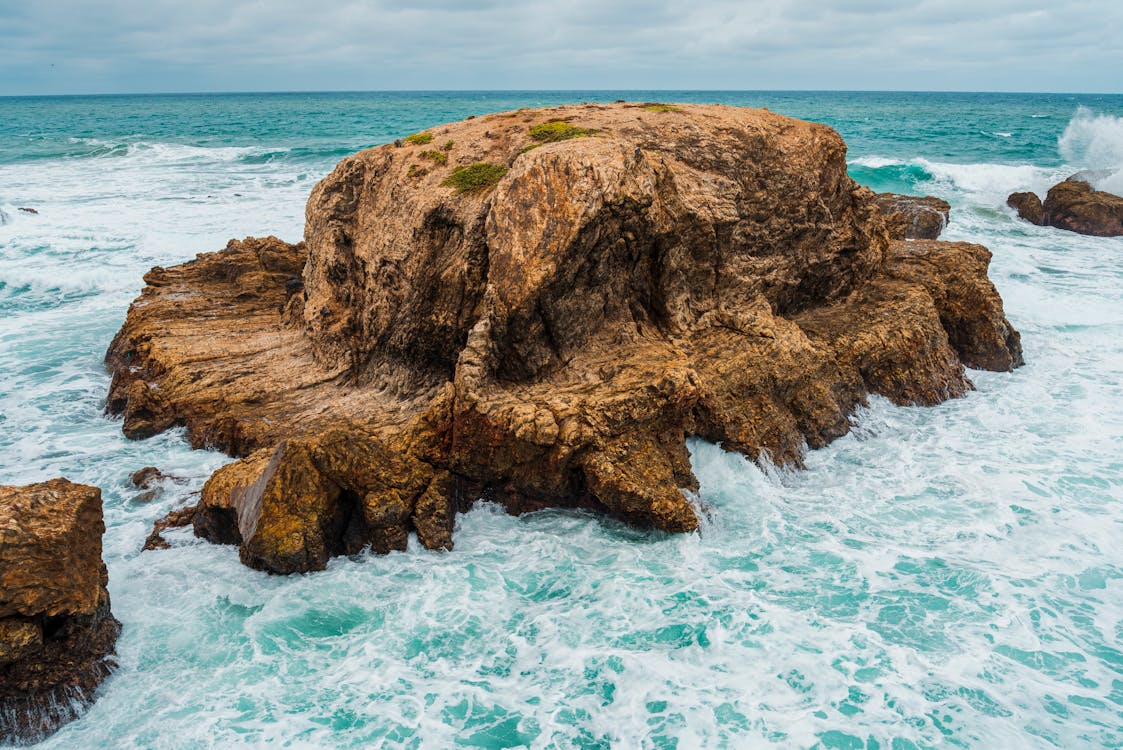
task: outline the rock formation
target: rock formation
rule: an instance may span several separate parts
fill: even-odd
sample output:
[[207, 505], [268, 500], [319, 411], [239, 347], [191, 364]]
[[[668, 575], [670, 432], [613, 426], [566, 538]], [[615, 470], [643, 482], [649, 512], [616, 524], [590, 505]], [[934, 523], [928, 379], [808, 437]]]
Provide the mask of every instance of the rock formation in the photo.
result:
[[1087, 235], [1106, 237], [1123, 235], [1123, 197], [1095, 189], [1088, 181], [1090, 175], [1079, 173], [1053, 186], [1049, 191], [1043, 204], [1034, 193], [1012, 193], [1006, 203], [1016, 209], [1020, 217], [1034, 224], [1050, 226]]
[[92, 700], [96, 687], [110, 671], [120, 623], [111, 615], [106, 568], [101, 557], [104, 528], [100, 489], [58, 479], [24, 487], [0, 486], [0, 743], [36, 742], [77, 716]]
[[971, 388], [962, 365], [1006, 371], [1022, 363], [1019, 341], [988, 278], [986, 248], [962, 243], [891, 242], [872, 194], [848, 178], [843, 140], [830, 128], [755, 110], [714, 106], [617, 104], [506, 112], [443, 126], [346, 158], [315, 188], [308, 203], [304, 244], [249, 238], [175, 268], [154, 268], [106, 357], [113, 379], [107, 408], [123, 415], [125, 434], [140, 438], [182, 424], [194, 445], [217, 447], [241, 458], [209, 479], [192, 519], [197, 535], [238, 546], [244, 563], [277, 573], [321, 569], [332, 555], [403, 549], [411, 532], [429, 549], [451, 549], [454, 516], [477, 498], [489, 498], [516, 513], [552, 506], [580, 506], [673, 533], [697, 528], [696, 510], [681, 489], [696, 487], [684, 440], [697, 435], [754, 458], [799, 465], [804, 448], [821, 446], [849, 431], [849, 413], [873, 392], [901, 404], [934, 404]]
[[1008, 206], [1016, 210], [1019, 217], [1024, 220], [1036, 225], [1044, 225], [1044, 212], [1041, 200], [1034, 192], [1016, 192], [1009, 195], [1006, 202]]
[[1048, 225], [1087, 235], [1106, 237], [1123, 235], [1123, 197], [1094, 189], [1092, 185], [1077, 174], [1050, 189], [1043, 204], [1043, 222]]
[[891, 239], [937, 239], [947, 224], [950, 214], [950, 203], [938, 198], [929, 196], [922, 197], [891, 193], [874, 194], [875, 205], [883, 212]]

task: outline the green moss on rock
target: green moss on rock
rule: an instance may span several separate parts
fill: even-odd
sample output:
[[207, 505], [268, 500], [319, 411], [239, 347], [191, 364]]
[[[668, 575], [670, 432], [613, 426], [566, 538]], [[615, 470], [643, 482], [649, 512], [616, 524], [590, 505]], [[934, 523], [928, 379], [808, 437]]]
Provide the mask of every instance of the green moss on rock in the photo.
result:
[[580, 137], [587, 137], [595, 134], [596, 130], [582, 128], [562, 120], [552, 120], [529, 128], [529, 134], [531, 138], [542, 143], [548, 143], [562, 141]]
[[490, 188], [496, 184], [508, 171], [506, 167], [488, 162], [478, 162], [470, 165], [457, 167], [440, 185], [453, 188], [460, 192], [468, 192]]

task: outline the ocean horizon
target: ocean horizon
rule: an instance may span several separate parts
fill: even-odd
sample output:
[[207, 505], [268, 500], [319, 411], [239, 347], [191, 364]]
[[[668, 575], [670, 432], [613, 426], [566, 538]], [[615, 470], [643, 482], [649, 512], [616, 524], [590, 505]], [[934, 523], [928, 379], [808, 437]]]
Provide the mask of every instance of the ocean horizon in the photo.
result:
[[43, 99], [73, 97], [187, 96], [292, 95], [343, 94], [453, 94], [476, 93], [528, 94], [549, 93], [675, 93], [702, 94], [706, 93], [763, 94], [905, 94], [960, 95], [1077, 96], [1123, 96], [1123, 92], [1091, 91], [1060, 91], [938, 89], [858, 89], [712, 88], [665, 89], [661, 88], [560, 88], [538, 89], [506, 88], [491, 89], [485, 88], [404, 88], [400, 89], [279, 89], [152, 91], [90, 92], [41, 93], [35, 94], [0, 94], [0, 99]]

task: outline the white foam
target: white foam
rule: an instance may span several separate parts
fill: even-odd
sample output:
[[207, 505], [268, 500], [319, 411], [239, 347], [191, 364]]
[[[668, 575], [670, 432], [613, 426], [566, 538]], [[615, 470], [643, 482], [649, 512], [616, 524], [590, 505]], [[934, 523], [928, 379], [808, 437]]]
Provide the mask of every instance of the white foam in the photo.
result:
[[1033, 190], [1043, 194], [1049, 187], [1070, 174], [1072, 170], [1065, 167], [1043, 167], [1030, 164], [962, 163], [943, 162], [920, 158], [904, 160], [872, 156], [855, 158], [850, 164], [876, 169], [881, 169], [892, 166], [915, 167], [930, 175], [930, 179], [918, 181], [916, 190], [947, 198], [966, 198], [970, 200], [991, 205], [1003, 205], [1009, 193], [1019, 190]]
[[849, 160], [848, 164], [862, 166], [873, 169], [879, 169], [891, 166], [906, 165], [910, 163], [902, 160], [876, 156], [864, 156]]
[[258, 147], [202, 147], [180, 144], [153, 142], [128, 143], [126, 156], [143, 163], [171, 163], [194, 162], [206, 163], [235, 161], [246, 156], [263, 153], [266, 151]]
[[1093, 169], [1113, 168], [1123, 166], [1123, 118], [1097, 113], [1086, 107], [1080, 107], [1067, 125], [1064, 131], [1058, 139], [1058, 148], [1062, 156], [1071, 164]]
[[1040, 167], [1030, 164], [1005, 164], [985, 163], [963, 164], [931, 161], [919, 158], [916, 162], [933, 177], [933, 189], [938, 192], [966, 194], [977, 200], [1004, 202], [1007, 195], [1016, 190], [1044, 190], [1055, 183], [1062, 170]]

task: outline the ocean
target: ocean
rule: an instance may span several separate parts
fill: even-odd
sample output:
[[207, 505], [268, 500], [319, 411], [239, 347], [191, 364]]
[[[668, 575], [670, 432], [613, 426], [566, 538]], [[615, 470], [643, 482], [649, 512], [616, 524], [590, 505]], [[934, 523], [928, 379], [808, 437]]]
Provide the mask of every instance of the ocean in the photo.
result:
[[[1123, 167], [1123, 96], [905, 93], [575, 91], [569, 92], [343, 93], [0, 98], [0, 484], [24, 484], [61, 476], [103, 488], [112, 609], [123, 624], [116, 670], [87, 714], [41, 744], [42, 748], [810, 748], [1123, 748], [1123, 238], [1091, 238], [1020, 222], [1004, 202], [1012, 190], [1044, 190], [1078, 169]], [[1012, 374], [969, 372], [977, 391], [934, 408], [900, 408], [876, 397], [855, 416], [852, 434], [807, 455], [805, 471], [758, 465], [699, 441], [690, 444], [702, 499], [711, 509], [699, 533], [675, 537], [641, 531], [584, 511], [548, 510], [514, 518], [483, 502], [457, 520], [456, 549], [336, 558], [324, 572], [276, 578], [240, 565], [236, 552], [174, 531], [170, 551], [138, 552], [154, 520], [191, 499], [226, 456], [190, 449], [178, 431], [134, 443], [102, 412], [109, 381], [101, 360], [148, 268], [178, 263], [250, 234], [300, 239], [307, 193], [345, 154], [450, 120], [518, 107], [617, 99], [758, 106], [831, 125], [847, 139], [851, 176], [873, 189], [941, 196], [953, 205], [945, 239], [981, 242], [994, 252], [991, 275], [1024, 342], [1026, 365]], [[139, 502], [128, 475], [149, 464], [181, 479], [153, 502]]]

